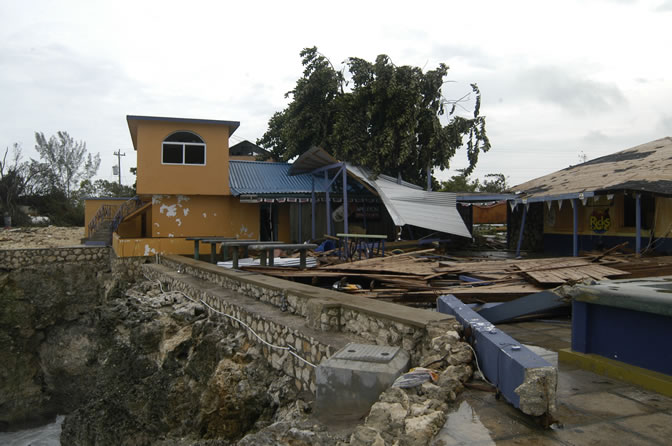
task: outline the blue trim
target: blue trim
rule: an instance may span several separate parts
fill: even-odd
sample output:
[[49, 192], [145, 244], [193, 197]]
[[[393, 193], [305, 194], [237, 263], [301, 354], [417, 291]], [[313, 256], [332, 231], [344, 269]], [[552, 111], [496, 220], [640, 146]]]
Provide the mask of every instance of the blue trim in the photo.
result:
[[530, 203], [552, 201], [563, 200], [580, 199], [584, 199], [596, 196], [594, 192], [580, 192], [576, 193], [561, 194], [550, 196], [537, 196], [527, 197], [523, 196], [514, 200], [516, 204], [525, 203]]

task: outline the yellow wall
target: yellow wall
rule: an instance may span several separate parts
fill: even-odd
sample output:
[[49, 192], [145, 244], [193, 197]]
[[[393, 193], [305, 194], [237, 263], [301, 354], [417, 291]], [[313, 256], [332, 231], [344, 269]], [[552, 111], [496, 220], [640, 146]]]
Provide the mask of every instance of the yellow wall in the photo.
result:
[[[195, 195], [229, 195], [228, 149], [229, 129], [226, 125], [184, 123], [146, 120], [138, 120], [137, 125], [137, 194], [172, 194]], [[195, 133], [203, 139], [206, 145], [206, 165], [162, 165], [162, 143], [165, 138], [177, 131], [190, 131]]]
[[88, 225], [98, 211], [103, 205], [107, 205], [114, 206], [113, 216], [116, 211], [128, 198], [110, 198], [108, 199], [85, 199], [85, 237], [88, 237]]
[[255, 239], [259, 237], [259, 204], [240, 203], [238, 198], [230, 196], [212, 196], [156, 195], [152, 198], [151, 225], [151, 237], [161, 237], [174, 238], [194, 236], [217, 236]]
[[[181, 254], [192, 255], [194, 250], [194, 242], [186, 240], [183, 238], [135, 238], [123, 239], [118, 236], [118, 234], [114, 234], [113, 239], [113, 247], [115, 254], [119, 257], [152, 256], [156, 254]], [[210, 244], [200, 243], [199, 253], [205, 255], [210, 253]]]
[[[633, 236], [637, 230], [633, 227], [627, 227], [623, 225], [624, 221], [623, 215], [624, 203], [624, 198], [622, 194], [616, 194], [612, 200], [607, 200], [605, 195], [596, 200], [590, 197], [585, 206], [578, 199], [578, 233], [585, 235], [624, 236]], [[544, 233], [567, 234], [573, 233], [573, 210], [569, 200], [564, 200], [561, 209], [558, 208], [558, 202], [554, 201], [550, 209], [544, 204]], [[672, 199], [656, 197], [655, 206], [655, 236], [664, 236], [667, 231], [672, 230]], [[604, 232], [597, 232], [593, 230], [606, 222], [607, 209], [609, 218], [609, 223]], [[642, 229], [641, 234], [645, 236], [650, 236], [650, 230]]]

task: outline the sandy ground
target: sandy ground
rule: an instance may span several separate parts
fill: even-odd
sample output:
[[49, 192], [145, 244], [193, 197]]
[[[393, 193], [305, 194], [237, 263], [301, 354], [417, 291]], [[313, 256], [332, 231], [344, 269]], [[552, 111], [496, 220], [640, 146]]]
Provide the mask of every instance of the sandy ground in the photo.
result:
[[29, 227], [5, 229], [0, 229], [0, 249], [29, 248], [41, 248], [71, 246], [80, 245], [81, 238], [84, 237], [84, 227], [64, 227], [48, 226], [46, 227]]

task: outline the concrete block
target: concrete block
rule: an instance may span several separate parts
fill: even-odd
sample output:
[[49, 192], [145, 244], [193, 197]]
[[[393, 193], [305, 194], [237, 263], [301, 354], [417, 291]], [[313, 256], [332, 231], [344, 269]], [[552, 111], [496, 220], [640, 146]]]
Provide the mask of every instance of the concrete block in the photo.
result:
[[453, 315], [466, 329], [470, 327], [473, 347], [477, 354], [479, 367], [487, 379], [496, 386], [504, 398], [525, 414], [537, 416], [548, 415], [552, 416], [556, 409], [557, 369], [523, 345], [497, 328], [454, 296], [447, 295], [439, 297], [437, 304], [439, 312]]
[[393, 347], [350, 343], [316, 368], [316, 411], [321, 418], [346, 418], [357, 419], [367, 414], [382, 392], [392, 385], [395, 379], [409, 369], [410, 361], [410, 356], [399, 347]]

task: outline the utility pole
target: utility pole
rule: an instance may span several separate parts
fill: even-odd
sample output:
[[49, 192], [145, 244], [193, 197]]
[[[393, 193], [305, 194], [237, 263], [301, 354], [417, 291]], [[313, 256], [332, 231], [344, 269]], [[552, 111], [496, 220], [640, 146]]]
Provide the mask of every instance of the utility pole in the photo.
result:
[[121, 153], [120, 149], [119, 151], [115, 152], [114, 153], [115, 157], [116, 155], [118, 159], [117, 169], [119, 186], [121, 186], [122, 185], [121, 180], [121, 161], [120, 161], [122, 156], [126, 156], [126, 154], [125, 153]]

